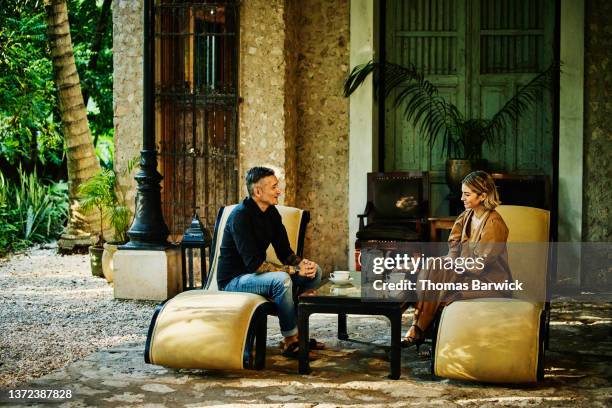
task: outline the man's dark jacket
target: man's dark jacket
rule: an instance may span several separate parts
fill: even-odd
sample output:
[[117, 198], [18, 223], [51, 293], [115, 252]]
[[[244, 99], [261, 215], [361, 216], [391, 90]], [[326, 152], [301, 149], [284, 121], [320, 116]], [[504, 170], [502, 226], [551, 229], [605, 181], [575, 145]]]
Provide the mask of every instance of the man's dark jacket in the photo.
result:
[[295, 254], [290, 246], [287, 233], [278, 210], [273, 206], [268, 207], [264, 213], [250, 196], [240, 204], [236, 206], [228, 218], [221, 243], [217, 277], [218, 285], [221, 290], [235, 277], [247, 273], [254, 273], [266, 259], [266, 251], [271, 243], [279, 260], [285, 264], [289, 257]]

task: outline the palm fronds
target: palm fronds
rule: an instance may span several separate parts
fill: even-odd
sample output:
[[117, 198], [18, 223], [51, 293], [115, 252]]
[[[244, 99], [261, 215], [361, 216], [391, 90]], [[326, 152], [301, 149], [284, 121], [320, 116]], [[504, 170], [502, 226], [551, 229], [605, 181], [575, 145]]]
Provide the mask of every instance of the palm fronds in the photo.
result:
[[127, 232], [130, 226], [131, 218], [131, 212], [127, 206], [118, 204], [110, 210], [110, 223], [113, 227], [114, 231], [114, 241], [119, 243], [123, 243], [128, 241]]
[[99, 214], [100, 224], [99, 236], [100, 238], [99, 245], [101, 246], [104, 242], [104, 238], [103, 234], [104, 228], [103, 221], [106, 214], [106, 210], [113, 207], [116, 200], [115, 188], [115, 175], [112, 170], [102, 169], [99, 173], [79, 185], [78, 190], [79, 201], [82, 209], [86, 211], [97, 209]]
[[489, 133], [492, 138], [497, 138], [508, 128], [512, 126], [525, 112], [537, 104], [543, 90], [550, 89], [556, 76], [559, 71], [559, 64], [553, 63], [547, 69], [536, 76], [528, 83], [519, 89], [515, 95], [507, 101], [503, 107], [489, 120], [485, 131]]
[[442, 138], [443, 149], [450, 153], [458, 147], [454, 132], [457, 127], [457, 123], [464, 119], [458, 109], [439, 95], [437, 87], [429, 81], [425, 79], [423, 74], [418, 71], [414, 65], [407, 67], [388, 62], [382, 63], [371, 61], [366, 64], [361, 65], [354, 68], [345, 82], [344, 95], [349, 97], [365, 80], [372, 72], [376, 91], [376, 97], [380, 97], [379, 92], [381, 80], [384, 84], [384, 98], [388, 97], [397, 90], [393, 103], [395, 107], [403, 106], [404, 115], [408, 121], [412, 123], [416, 130], [425, 137], [428, 143], [433, 146], [438, 138]]
[[114, 242], [123, 243], [128, 241], [127, 233], [132, 219], [132, 213], [126, 204], [125, 193], [124, 187], [120, 185], [118, 180], [120, 175], [129, 175], [137, 163], [139, 158], [134, 158], [129, 160], [125, 171], [118, 174], [113, 169], [103, 169], [97, 174], [79, 186], [79, 200], [82, 208], [85, 210], [97, 209], [100, 216], [100, 233], [101, 241], [103, 244], [104, 218], [108, 220], [114, 231]]
[[358, 89], [372, 73], [375, 86], [375, 95], [378, 99], [382, 82], [384, 98], [389, 98], [394, 92], [393, 107], [402, 107], [405, 119], [412, 124], [417, 132], [425, 137], [431, 148], [438, 138], [442, 139], [443, 152], [450, 158], [455, 154], [462, 155], [468, 159], [477, 159], [481, 157], [482, 145], [486, 142], [491, 142], [499, 138], [523, 114], [537, 103], [542, 90], [550, 88], [555, 74], [558, 70], [558, 64], [553, 64], [523, 87], [490, 119], [480, 118], [465, 118], [455, 105], [441, 97], [436, 86], [430, 82], [412, 65], [406, 67], [388, 62], [380, 63], [371, 61], [353, 69], [344, 83], [344, 96], [348, 97]]

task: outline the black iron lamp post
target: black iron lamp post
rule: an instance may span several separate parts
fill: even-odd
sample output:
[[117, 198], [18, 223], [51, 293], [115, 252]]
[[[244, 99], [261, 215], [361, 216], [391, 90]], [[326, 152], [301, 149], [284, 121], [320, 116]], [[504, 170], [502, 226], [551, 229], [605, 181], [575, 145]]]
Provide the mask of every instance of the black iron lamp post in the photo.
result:
[[211, 243], [211, 239], [210, 232], [202, 224], [195, 210], [189, 227], [185, 231], [181, 245], [182, 273], [183, 291], [188, 290], [195, 289], [195, 263], [199, 261], [200, 267], [201, 285], [202, 289], [206, 283], [205, 274], [206, 276], [206, 248], [210, 247]]
[[144, 47], [143, 70], [143, 149], [141, 150], [140, 169], [135, 177], [138, 185], [136, 203], [135, 218], [128, 232], [130, 241], [121, 249], [164, 249], [170, 246], [167, 241], [169, 230], [164, 220], [161, 205], [161, 189], [160, 182], [163, 178], [157, 170], [157, 152], [155, 146], [155, 76], [154, 5], [154, 0], [144, 0]]

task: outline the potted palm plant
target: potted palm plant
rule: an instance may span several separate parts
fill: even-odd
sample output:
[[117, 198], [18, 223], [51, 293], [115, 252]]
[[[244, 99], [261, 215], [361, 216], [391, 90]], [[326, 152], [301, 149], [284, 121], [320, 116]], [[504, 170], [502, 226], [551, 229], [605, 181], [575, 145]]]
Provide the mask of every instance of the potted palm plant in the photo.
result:
[[438, 88], [424, 77], [413, 65], [406, 67], [388, 62], [380, 63], [371, 61], [353, 68], [344, 85], [344, 96], [349, 97], [372, 73], [377, 95], [382, 88], [385, 99], [395, 92], [393, 103], [395, 107], [403, 106], [405, 118], [414, 126], [416, 131], [424, 136], [431, 149], [440, 137], [443, 145], [442, 154], [446, 153], [447, 161], [447, 181], [451, 190], [456, 190], [464, 176], [475, 167], [482, 167], [482, 148], [484, 144], [498, 141], [519, 117], [536, 103], [540, 91], [550, 88], [558, 68], [558, 64], [553, 64], [522, 87], [490, 118], [468, 118], [453, 104], [439, 95]]
[[[86, 210], [97, 209], [100, 216], [100, 229], [99, 234], [100, 238], [96, 244], [90, 247], [92, 274], [96, 276], [104, 276], [108, 282], [113, 282], [112, 257], [118, 246], [124, 244], [128, 241], [127, 231], [130, 225], [132, 215], [125, 201], [125, 192], [119, 185], [116, 172], [111, 169], [104, 169], [79, 187], [79, 194], [82, 207]], [[113, 238], [111, 242], [106, 242], [103, 235], [105, 217], [113, 230]], [[126, 173], [130, 174], [137, 160], [129, 160]]]
[[80, 185], [78, 189], [78, 195], [82, 209], [86, 211], [97, 210], [99, 217], [99, 225], [98, 238], [97, 242], [89, 247], [91, 269], [94, 276], [103, 277], [101, 258], [104, 250], [103, 246], [105, 242], [104, 235], [104, 219], [107, 214], [107, 209], [113, 204], [114, 188], [114, 176], [111, 170], [103, 169], [96, 175]]

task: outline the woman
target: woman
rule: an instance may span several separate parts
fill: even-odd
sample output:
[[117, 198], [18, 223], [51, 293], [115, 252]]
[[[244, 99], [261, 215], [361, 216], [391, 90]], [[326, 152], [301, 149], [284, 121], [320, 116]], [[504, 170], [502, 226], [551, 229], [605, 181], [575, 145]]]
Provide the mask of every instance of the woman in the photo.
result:
[[[422, 269], [419, 274], [418, 281], [428, 280], [434, 283], [452, 283], [448, 287], [471, 288], [472, 280], [477, 279], [483, 282], [501, 282], [512, 279], [508, 264], [506, 243], [508, 235], [508, 229], [502, 218], [494, 209], [501, 203], [492, 177], [484, 171], [475, 171], [466, 176], [462, 182], [462, 200], [465, 210], [456, 220], [449, 237], [449, 252], [444, 261], [453, 261], [455, 265], [459, 265], [458, 258], [473, 259], [480, 258], [480, 262], [467, 268], [443, 269], [438, 262], [432, 267]], [[425, 334], [440, 307], [454, 300], [484, 297], [509, 297], [511, 293], [502, 291], [438, 290], [422, 290], [421, 285], [417, 285], [419, 300], [416, 305], [412, 326], [402, 341], [402, 347], [419, 346], [424, 340]]]

